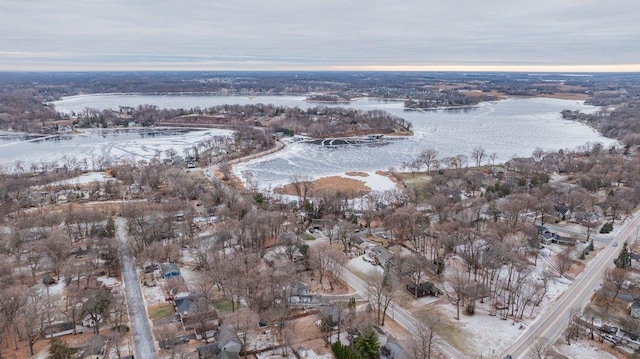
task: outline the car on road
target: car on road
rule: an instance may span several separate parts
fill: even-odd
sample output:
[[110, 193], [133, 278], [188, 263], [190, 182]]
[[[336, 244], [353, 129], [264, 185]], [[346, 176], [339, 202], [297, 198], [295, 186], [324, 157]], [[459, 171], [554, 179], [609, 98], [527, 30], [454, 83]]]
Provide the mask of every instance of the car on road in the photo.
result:
[[613, 242], [612, 245], [613, 247], [617, 247], [618, 243], [617, 245], [617, 242]]

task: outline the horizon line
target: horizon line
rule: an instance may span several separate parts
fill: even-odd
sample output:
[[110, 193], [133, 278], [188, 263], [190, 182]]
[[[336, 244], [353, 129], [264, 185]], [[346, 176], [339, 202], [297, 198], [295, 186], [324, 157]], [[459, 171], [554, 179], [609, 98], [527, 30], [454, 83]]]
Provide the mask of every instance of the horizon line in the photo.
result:
[[219, 68], [212, 66], [201, 66], [204, 64], [182, 64], [176, 66], [157, 64], [149, 64], [129, 66], [97, 66], [93, 67], [81, 66], [56, 66], [49, 69], [27, 66], [23, 68], [7, 67], [0, 65], [0, 72], [11, 73], [37, 73], [56, 72], [60, 73], [81, 72], [201, 72], [205, 71], [218, 72], [472, 72], [517, 73], [529, 72], [536, 73], [640, 73], [640, 64], [600, 65], [341, 65], [311, 66], [267, 66], [263, 68], [258, 67], [226, 66]]

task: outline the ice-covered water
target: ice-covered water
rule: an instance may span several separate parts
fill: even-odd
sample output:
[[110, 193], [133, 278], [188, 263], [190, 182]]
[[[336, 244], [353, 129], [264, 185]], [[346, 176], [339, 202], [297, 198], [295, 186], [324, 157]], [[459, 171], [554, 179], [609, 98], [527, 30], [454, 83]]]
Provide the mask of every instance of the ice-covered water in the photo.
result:
[[63, 165], [66, 160], [74, 159], [80, 162], [86, 160], [88, 168], [92, 168], [93, 162], [103, 158], [111, 162], [126, 160], [148, 160], [159, 154], [165, 158], [164, 152], [171, 148], [177, 151], [178, 155], [183, 156], [183, 149], [190, 148], [195, 144], [213, 135], [232, 135], [230, 130], [209, 129], [205, 130], [153, 128], [132, 128], [130, 129], [88, 129], [79, 134], [67, 134], [47, 136], [37, 136], [0, 132], [0, 165], [10, 170], [14, 169], [18, 161], [27, 170], [32, 163], [39, 164], [43, 163]]
[[[592, 128], [576, 122], [562, 120], [560, 113], [564, 109], [592, 112], [598, 109], [572, 100], [565, 100], [541, 98], [523, 98], [483, 103], [474, 108], [461, 110], [404, 111], [402, 101], [384, 101], [376, 99], [360, 99], [343, 106], [364, 110], [384, 110], [411, 121], [415, 135], [409, 139], [394, 141], [390, 145], [377, 147], [353, 146], [329, 148], [299, 143], [289, 144], [284, 150], [269, 156], [235, 166], [236, 173], [253, 181], [263, 188], [276, 186], [287, 182], [292, 175], [299, 174], [313, 178], [353, 171], [364, 171], [369, 172], [401, 167], [402, 163], [413, 160], [424, 149], [436, 149], [441, 157], [463, 154], [469, 156], [474, 148], [481, 146], [489, 153], [496, 152], [496, 162], [503, 162], [515, 156], [529, 156], [537, 147], [546, 150], [573, 149], [584, 144], [599, 142], [607, 147], [618, 142], [602, 136]], [[304, 102], [304, 97], [278, 96], [250, 97], [246, 96], [176, 95], [155, 96], [151, 95], [85, 95], [69, 97], [53, 103], [60, 112], [81, 112], [84, 108], [116, 109], [120, 106], [134, 107], [144, 104], [156, 105], [161, 108], [203, 108], [223, 104], [244, 104], [267, 103], [285, 106], [312, 107], [318, 104]], [[146, 140], [138, 140], [140, 146], [147, 145]]]
[[70, 114], [71, 113], [81, 113], [88, 108], [99, 110], [110, 109], [118, 110], [120, 106], [136, 108], [141, 105], [155, 105], [161, 108], [177, 108], [190, 109], [198, 107], [205, 108], [225, 104], [247, 104], [268, 103], [281, 106], [292, 106], [292, 103], [298, 103], [304, 105], [305, 96], [221, 96], [189, 94], [181, 95], [177, 94], [173, 95], [152, 95], [130, 94], [90, 94], [65, 97], [57, 101], [52, 102], [58, 112]]
[[284, 151], [247, 163], [236, 166], [235, 171], [243, 177], [252, 179], [262, 187], [275, 187], [287, 182], [292, 175], [300, 174], [313, 178], [353, 171], [375, 171], [401, 167], [403, 163], [412, 161], [422, 150], [435, 149], [441, 158], [462, 154], [470, 157], [474, 148], [483, 147], [487, 154], [496, 152], [496, 163], [503, 162], [513, 157], [528, 156], [537, 148], [545, 150], [573, 149], [588, 143], [601, 142], [607, 147], [618, 142], [601, 136], [597, 131], [580, 123], [562, 120], [560, 111], [567, 109], [591, 112], [597, 109], [570, 100], [536, 99], [511, 99], [498, 102], [484, 103], [475, 108], [463, 110], [443, 110], [420, 112], [403, 110], [401, 102], [382, 102], [371, 100], [358, 101], [350, 106], [362, 109], [382, 109], [411, 121], [413, 125], [414, 136], [404, 140], [392, 141], [389, 145], [376, 147], [352, 146], [329, 148], [292, 142]]

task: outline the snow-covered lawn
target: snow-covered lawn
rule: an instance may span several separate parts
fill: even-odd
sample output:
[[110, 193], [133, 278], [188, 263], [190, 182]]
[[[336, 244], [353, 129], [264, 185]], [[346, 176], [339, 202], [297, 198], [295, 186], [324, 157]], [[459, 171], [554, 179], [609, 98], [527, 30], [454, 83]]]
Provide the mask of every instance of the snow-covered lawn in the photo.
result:
[[[466, 354], [476, 357], [496, 357], [510, 346], [530, 326], [539, 318], [540, 314], [548, 309], [568, 287], [570, 281], [564, 278], [551, 277], [547, 283], [547, 291], [539, 306], [535, 307], [531, 314], [531, 307], [526, 308], [523, 319], [515, 322], [511, 316], [506, 320], [502, 320], [499, 316], [490, 314], [495, 312], [490, 306], [489, 301], [482, 303], [476, 301], [475, 314], [471, 316], [465, 315], [465, 309], [461, 304], [460, 311], [460, 320], [456, 320], [456, 307], [445, 299], [413, 311], [414, 315], [419, 318], [431, 323], [435, 321], [442, 323], [441, 327], [436, 330], [441, 335], [449, 339], [453, 345]], [[541, 281], [542, 274], [547, 268], [547, 263], [539, 258], [538, 267], [533, 270], [530, 276]], [[415, 303], [409, 303], [406, 307], [419, 308]], [[449, 269], [458, 260], [455, 256], [453, 261], [448, 265]], [[501, 274], [503, 278], [507, 276], [506, 272]]]
[[540, 306], [535, 307], [533, 316], [529, 318], [530, 311], [528, 307], [522, 320], [514, 324], [513, 317], [503, 321], [499, 316], [493, 316], [489, 314], [488, 301], [484, 303], [476, 302], [476, 310], [473, 316], [464, 315], [464, 307], [460, 309], [460, 321], [455, 320], [456, 312], [455, 306], [445, 301], [437, 305], [438, 311], [446, 316], [451, 324], [459, 328], [461, 332], [457, 338], [461, 338], [458, 347], [468, 354], [486, 357], [495, 357], [508, 348], [538, 318], [541, 312], [545, 311], [559, 296], [567, 288], [568, 284], [555, 279], [549, 281], [547, 293]]
[[181, 275], [184, 279], [191, 291], [198, 286], [198, 285], [202, 280], [200, 274], [192, 269], [190, 266], [184, 265], [185, 266], [180, 266], [180, 269]]
[[146, 301], [147, 305], [150, 306], [157, 304], [165, 303], [165, 295], [159, 283], [153, 287], [142, 286], [143, 293]]
[[[506, 350], [529, 326], [538, 319], [541, 313], [546, 311], [568, 287], [570, 280], [553, 276], [547, 281], [547, 292], [539, 306], [535, 307], [532, 316], [530, 307], [525, 310], [523, 319], [513, 324], [513, 317], [502, 321], [499, 316], [490, 315], [490, 308], [487, 300], [484, 304], [476, 301], [476, 315], [470, 316], [463, 314], [465, 309], [461, 306], [461, 317], [459, 321], [455, 319], [456, 315], [456, 308], [445, 299], [432, 297], [427, 297], [416, 300], [411, 298], [411, 302], [403, 305], [418, 317], [425, 317], [434, 316], [446, 324], [443, 335], [451, 334], [459, 338], [458, 343], [452, 343], [464, 352], [473, 356], [494, 357]], [[346, 264], [347, 268], [362, 277], [377, 270], [382, 271], [381, 267], [374, 265], [366, 260], [367, 256], [362, 255], [351, 259]], [[541, 280], [543, 271], [554, 273], [552, 266], [540, 256], [538, 260], [538, 265], [530, 275]], [[501, 278], [506, 276], [506, 272], [501, 274]]]
[[51, 296], [63, 296], [64, 292], [65, 285], [63, 276], [56, 282], [56, 283], [52, 285], [46, 286], [40, 282], [37, 285], [41, 293], [45, 293]]
[[[520, 323], [513, 324], [513, 319], [502, 320], [499, 316], [490, 316], [488, 313], [488, 307], [478, 302], [476, 305], [476, 314], [472, 316], [468, 316], [464, 314], [464, 308], [460, 308], [460, 321], [455, 320], [456, 310], [455, 306], [445, 301], [446, 304], [436, 306], [437, 310], [444, 318], [440, 319], [444, 323], [448, 323], [448, 328], [443, 333], [441, 328], [439, 333], [448, 339], [455, 346], [464, 353], [477, 357], [494, 357], [496, 358], [524, 332], [520, 327]], [[450, 333], [451, 327], [455, 327], [455, 333]], [[445, 334], [452, 334], [451, 336]]]
[[378, 266], [367, 261], [365, 258], [370, 257], [366, 255], [362, 255], [353, 258], [348, 261], [346, 265], [347, 268], [355, 272], [365, 275], [365, 276], [371, 273], [375, 273], [375, 270], [382, 271], [382, 268]]
[[593, 345], [587, 342], [574, 342], [570, 345], [563, 344], [555, 346], [559, 352], [568, 358], [575, 359], [591, 358], [606, 359], [616, 359], [616, 356]]

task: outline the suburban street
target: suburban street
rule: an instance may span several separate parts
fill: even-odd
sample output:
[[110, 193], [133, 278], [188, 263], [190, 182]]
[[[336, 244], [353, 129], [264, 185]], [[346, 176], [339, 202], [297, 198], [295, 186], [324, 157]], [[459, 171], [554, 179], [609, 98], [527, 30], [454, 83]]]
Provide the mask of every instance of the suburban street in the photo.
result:
[[[619, 253], [623, 242], [635, 240], [640, 222], [640, 213], [636, 213], [614, 238], [578, 276], [563, 295], [552, 305], [550, 310], [546, 312], [526, 331], [520, 337], [503, 355], [510, 355], [514, 358], [525, 358], [530, 349], [536, 340], [552, 343], [561, 335], [568, 323], [571, 309], [576, 308], [582, 310], [598, 287], [606, 270], [614, 266], [613, 262]], [[613, 246], [614, 241], [619, 246]]]
[[123, 243], [125, 249], [122, 258], [122, 274], [128, 311], [134, 346], [135, 358], [142, 359], [153, 359], [158, 357], [156, 351], [154, 340], [151, 330], [144, 300], [133, 261], [127, 250], [127, 236], [126, 223], [123, 218], [116, 219], [117, 235], [118, 239]]

